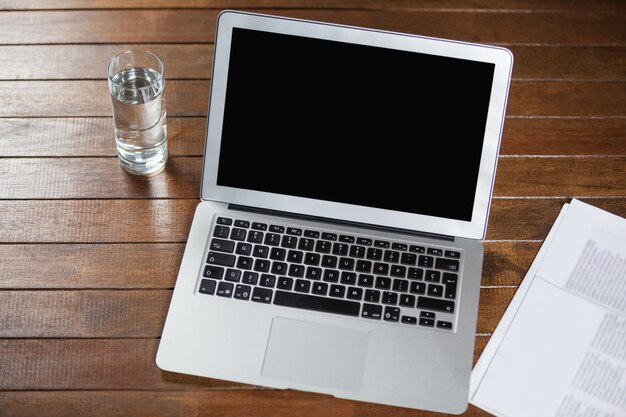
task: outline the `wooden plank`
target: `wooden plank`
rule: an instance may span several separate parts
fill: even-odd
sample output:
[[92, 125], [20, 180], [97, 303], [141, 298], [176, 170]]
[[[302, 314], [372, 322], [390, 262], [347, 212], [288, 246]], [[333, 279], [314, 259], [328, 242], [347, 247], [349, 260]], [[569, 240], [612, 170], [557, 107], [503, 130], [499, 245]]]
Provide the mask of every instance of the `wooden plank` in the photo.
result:
[[[198, 203], [198, 199], [149, 200], [24, 200], [20, 201], [0, 200], [0, 243], [156, 243], [161, 242], [174, 243], [186, 242], [194, 210]], [[486, 240], [543, 240], [547, 234], [562, 206], [572, 198], [495, 198], [492, 202]], [[626, 218], [626, 197], [604, 198], [581, 198], [581, 200]]]
[[[552, 82], [518, 81], [511, 84], [507, 112], [507, 116], [594, 117], [620, 117], [626, 115], [626, 82]], [[112, 110], [106, 81], [84, 80], [64, 81], [0, 81], [0, 117], [111, 116]], [[210, 81], [202, 80], [173, 80], [166, 83], [166, 95], [168, 116], [203, 116], [207, 114]]]
[[0, 79], [7, 80], [50, 79], [54, 80], [71, 79], [93, 79], [104, 80], [106, 73], [106, 65], [111, 57], [123, 51], [134, 49], [147, 49], [156, 54], [163, 60], [166, 79], [210, 79], [213, 59], [213, 44], [121, 44], [91, 45], [76, 44], [74, 45], [0, 45], [0, 61], [11, 62], [11, 65], [5, 65], [0, 68]]
[[155, 360], [158, 343], [158, 339], [0, 339], [0, 390], [54, 390], [77, 389], [85, 390], [98, 389], [206, 389], [218, 387], [237, 387], [242, 385], [224, 381], [163, 372], [156, 367]]
[[626, 118], [520, 118], [510, 117], [505, 120], [500, 155], [626, 155], [626, 142], [624, 138], [626, 130]]
[[[127, 244], [30, 244], [0, 245], [0, 257], [2, 264], [0, 271], [0, 289], [173, 289], [184, 249], [184, 243], [165, 243], [161, 244], [141, 243]], [[540, 242], [486, 242], [485, 247], [482, 286], [511, 286], [519, 284], [539, 249]]]
[[[170, 157], [163, 174], [147, 177], [130, 175], [121, 168], [117, 159], [113, 157], [97, 158], [10, 158], [0, 159], [0, 199], [131, 198], [194, 198], [199, 195], [202, 161], [201, 157]], [[624, 196], [626, 177], [626, 155], [613, 157], [501, 157], [498, 163], [494, 195], [498, 197], [546, 197], [580, 195], [590, 197]], [[108, 178], [103, 183], [102, 178]]]
[[[116, 156], [113, 122], [111, 117], [100, 117], [98, 118], [12, 118], [0, 119], [0, 157], [38, 157], [59, 156], [68, 157], [85, 156]], [[186, 118], [168, 116], [167, 120], [168, 142], [168, 151], [171, 156], [203, 156], [206, 122], [206, 117], [192, 117]]]
[[624, 196], [626, 189], [626, 155], [617, 157], [539, 157], [507, 157], [499, 158], [494, 190], [494, 195], [500, 197], [511, 197], [540, 196], [547, 197], [576, 195], [583, 196], [613, 196], [617, 197]]
[[0, 242], [35, 242], [39, 243], [56, 242], [81, 242], [85, 243], [100, 242], [186, 242], [194, 210], [200, 199], [189, 200], [70, 200], [48, 201], [0, 201]]
[[2, 264], [0, 271], [0, 288], [9, 289], [94, 289], [98, 288], [117, 289], [173, 289], [184, 250], [184, 243], [168, 243], [154, 244], [131, 243], [129, 244], [46, 244], [0, 245], [0, 257]]
[[[561, 12], [521, 13], [494, 11], [471, 13], [464, 11], [393, 11], [337, 10], [271, 9], [255, 9], [264, 13], [344, 24], [474, 42], [505, 44], [626, 45], [626, 34], [623, 29], [626, 22], [626, 15], [619, 13], [565, 13]], [[132, 10], [22, 11], [0, 12], [0, 26], [4, 29], [0, 34], [0, 44], [10, 45], [25, 44], [86, 43], [210, 43], [214, 41], [216, 17], [220, 10]]]
[[[0, 61], [12, 62], [12, 65], [0, 66], [0, 80], [29, 80], [102, 79], [107, 60], [117, 53], [130, 49], [148, 49], [160, 56], [164, 62], [167, 79], [210, 79], [213, 54], [213, 44], [113, 44], [91, 45], [71, 44], [73, 45], [0, 45]], [[509, 47], [514, 55], [513, 80], [585, 80], [626, 81], [626, 73], [622, 70], [626, 62], [626, 46], [583, 46], [513, 45]], [[72, 65], [67, 65], [67, 61], [71, 61]], [[57, 57], [65, 57], [64, 61]]]
[[[0, 117], [27, 117], [31, 116], [40, 117], [69, 116], [112, 116], [110, 97], [105, 77], [100, 81], [85, 81], [81, 80], [71, 81], [0, 81], [0, 91], [4, 92], [0, 98]], [[166, 82], [165, 94], [168, 116], [206, 116], [208, 104], [210, 81], [175, 80]]]
[[589, 117], [622, 116], [626, 115], [626, 83], [619, 82], [513, 82], [511, 85], [506, 113], [510, 116], [550, 116], [573, 117], [585, 116]]
[[198, 157], [169, 157], [163, 173], [148, 177], [132, 175], [122, 169], [116, 157], [100, 158], [40, 158], [0, 159], [0, 199], [22, 198], [26, 199], [93, 198], [194, 198], [199, 197], [202, 159]]
[[[166, 391], [78, 391], [0, 392], [0, 401], [6, 416], [33, 417], [72, 417], [78, 414], [82, 417], [102, 416], [102, 410], [106, 410], [107, 417], [128, 417], [128, 410], [133, 410], [133, 417], [186, 417], [190, 416], [267, 417], [320, 417], [372, 416], [383, 417], [420, 417], [439, 416], [444, 417], [448, 414], [443, 414], [377, 404], [338, 399], [325, 395], [294, 390], [265, 390], [243, 389], [235, 390], [213, 389], [209, 391], [188, 390], [180, 392]], [[463, 417], [488, 417], [492, 415], [470, 404]]]
[[[508, 117], [505, 122], [500, 152], [501, 156], [514, 155], [626, 155], [626, 143], [624, 136], [626, 129], [626, 118], [550, 118]], [[0, 118], [0, 157], [97, 156], [116, 156], [111, 117], [29, 118]], [[204, 148], [206, 117], [181, 117], [167, 116], [169, 155], [178, 156], [202, 156]]]
[[355, 9], [420, 10], [443, 10], [456, 9], [468, 11], [502, 10], [521, 11], [594, 11], [615, 12], [624, 11], [624, 3], [619, 0], [600, 0], [592, 2], [585, 0], [553, 0], [549, 2], [540, 2], [532, 0], [510, 0], [494, 2], [489, 0], [475, 0], [470, 3], [463, 0], [387, 0], [383, 2], [372, 0], [30, 0], [26, 3], [22, 0], [0, 0], [0, 10], [79, 9], [94, 9], [155, 8], [274, 8], [278, 7], [293, 8]]

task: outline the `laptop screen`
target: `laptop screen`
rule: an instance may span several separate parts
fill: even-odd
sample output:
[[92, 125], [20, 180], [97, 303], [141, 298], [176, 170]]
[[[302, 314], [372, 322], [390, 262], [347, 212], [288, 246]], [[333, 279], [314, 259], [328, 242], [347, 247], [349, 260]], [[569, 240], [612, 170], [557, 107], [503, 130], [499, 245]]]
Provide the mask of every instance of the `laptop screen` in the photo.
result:
[[495, 66], [491, 63], [380, 47], [233, 27], [227, 78], [217, 185], [467, 221], [471, 221]]
[[512, 54], [505, 48], [416, 35], [242, 12], [222, 11], [217, 26], [205, 146], [201, 198], [246, 207], [450, 237], [481, 239], [485, 236], [512, 68]]

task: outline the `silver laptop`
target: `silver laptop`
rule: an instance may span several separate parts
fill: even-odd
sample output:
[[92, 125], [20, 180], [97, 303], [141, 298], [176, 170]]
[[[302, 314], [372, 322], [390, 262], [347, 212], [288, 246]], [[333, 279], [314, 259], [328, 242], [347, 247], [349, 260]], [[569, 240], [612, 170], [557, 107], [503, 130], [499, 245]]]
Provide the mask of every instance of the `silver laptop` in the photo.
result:
[[472, 366], [485, 236], [512, 68], [512, 53], [502, 48], [420, 36], [244, 12], [224, 11], [218, 17], [200, 199], [195, 213], [156, 358], [157, 365], [163, 370], [282, 389], [294, 389], [326, 394], [340, 398], [450, 413], [462, 413], [468, 405], [468, 385]]

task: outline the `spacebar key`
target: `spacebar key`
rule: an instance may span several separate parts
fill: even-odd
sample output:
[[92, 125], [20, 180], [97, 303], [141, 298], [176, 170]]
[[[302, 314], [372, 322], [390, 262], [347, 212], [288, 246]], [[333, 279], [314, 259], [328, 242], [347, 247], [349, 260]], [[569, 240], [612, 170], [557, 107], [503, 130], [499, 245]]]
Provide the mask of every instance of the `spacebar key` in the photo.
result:
[[338, 299], [328, 298], [282, 291], [276, 290], [274, 298], [274, 304], [279, 305], [323, 312], [333, 313], [352, 316], [358, 316], [360, 312], [360, 303], [347, 301]]

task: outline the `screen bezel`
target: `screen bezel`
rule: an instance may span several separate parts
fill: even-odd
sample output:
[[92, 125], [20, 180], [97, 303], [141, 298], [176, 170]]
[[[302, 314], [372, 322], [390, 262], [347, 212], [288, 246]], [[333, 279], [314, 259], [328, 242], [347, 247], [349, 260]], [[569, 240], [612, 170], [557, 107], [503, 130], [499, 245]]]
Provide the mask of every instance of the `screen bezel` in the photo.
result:
[[[483, 240], [487, 224], [511, 74], [513, 58], [509, 50], [498, 47], [385, 31], [229, 10], [221, 12], [218, 18], [206, 135], [201, 193], [201, 199], [290, 213], [393, 228], [418, 232]], [[492, 87], [471, 221], [465, 221], [397, 211], [249, 190], [226, 187], [217, 184], [220, 148], [232, 30], [235, 27], [389, 48], [491, 63], [495, 65]], [[373, 183], [372, 192], [377, 192]]]

